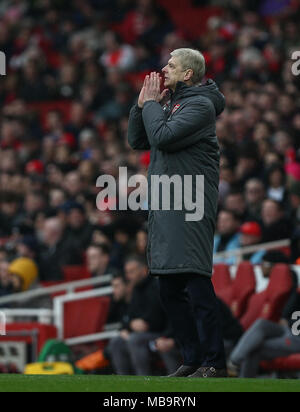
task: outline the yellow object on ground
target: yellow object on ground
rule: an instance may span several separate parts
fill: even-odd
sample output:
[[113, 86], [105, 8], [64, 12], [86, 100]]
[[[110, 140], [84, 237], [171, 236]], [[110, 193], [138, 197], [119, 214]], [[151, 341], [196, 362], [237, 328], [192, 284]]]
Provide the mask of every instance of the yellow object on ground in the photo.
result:
[[24, 371], [24, 374], [29, 375], [73, 375], [74, 371], [73, 367], [70, 363], [62, 362], [36, 362], [38, 363], [27, 364]]

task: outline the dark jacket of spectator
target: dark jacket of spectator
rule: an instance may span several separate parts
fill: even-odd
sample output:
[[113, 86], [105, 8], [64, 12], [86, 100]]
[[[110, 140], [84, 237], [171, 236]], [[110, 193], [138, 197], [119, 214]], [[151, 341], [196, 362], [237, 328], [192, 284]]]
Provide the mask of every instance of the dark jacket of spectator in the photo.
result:
[[149, 277], [147, 277], [134, 287], [132, 296], [128, 310], [128, 314], [123, 321], [123, 325], [124, 329], [130, 329], [129, 324], [134, 319], [142, 319], [149, 324], [149, 331], [154, 332], [161, 332], [164, 330], [166, 323], [165, 314], [161, 305], [159, 295], [158, 284], [156, 279]]

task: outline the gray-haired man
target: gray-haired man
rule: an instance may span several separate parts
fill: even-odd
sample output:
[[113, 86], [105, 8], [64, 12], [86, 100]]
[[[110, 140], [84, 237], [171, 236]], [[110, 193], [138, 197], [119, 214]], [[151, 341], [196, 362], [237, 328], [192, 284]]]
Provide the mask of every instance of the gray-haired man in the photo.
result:
[[[151, 150], [151, 160], [148, 172], [149, 204], [148, 264], [150, 275], [159, 276], [161, 298], [183, 355], [183, 365], [171, 376], [216, 377], [226, 376], [224, 350], [218, 305], [211, 282], [212, 268], [213, 242], [216, 220], [218, 197], [219, 169], [219, 149], [216, 133], [216, 116], [223, 111], [225, 104], [224, 98], [213, 81], [209, 79], [205, 85], [200, 84], [205, 72], [205, 61], [203, 55], [198, 51], [190, 49], [178, 49], [173, 51], [167, 65], [163, 69], [165, 90], [160, 94], [161, 76], [155, 72], [146, 78], [137, 103], [132, 109], [129, 117], [128, 137], [129, 143], [134, 150]], [[180, 209], [174, 199], [179, 194], [174, 192], [174, 187], [170, 187], [171, 210], [162, 210], [161, 203], [158, 211], [151, 207], [151, 178], [163, 175], [170, 177], [177, 175], [184, 181], [186, 176], [192, 176], [191, 198], [185, 195]], [[204, 187], [201, 194], [204, 207], [204, 212], [198, 220], [190, 220], [185, 217], [190, 210], [187, 205], [193, 203], [197, 207], [198, 191], [197, 180], [198, 176], [204, 176]], [[163, 101], [167, 98], [168, 91], [171, 99], [163, 106]]]

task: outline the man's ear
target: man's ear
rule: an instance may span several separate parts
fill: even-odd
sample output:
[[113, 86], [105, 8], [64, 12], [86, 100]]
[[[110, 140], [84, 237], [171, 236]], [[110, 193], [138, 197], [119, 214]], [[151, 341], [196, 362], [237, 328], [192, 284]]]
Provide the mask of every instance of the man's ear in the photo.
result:
[[184, 81], [188, 81], [191, 80], [191, 79], [193, 75], [194, 74], [192, 69], [188, 69], [185, 74], [184, 77]]

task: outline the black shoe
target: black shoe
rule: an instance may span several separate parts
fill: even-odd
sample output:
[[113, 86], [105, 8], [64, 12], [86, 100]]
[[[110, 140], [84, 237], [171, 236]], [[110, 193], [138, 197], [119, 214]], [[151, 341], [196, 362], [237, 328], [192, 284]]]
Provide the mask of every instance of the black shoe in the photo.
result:
[[186, 377], [192, 374], [197, 371], [198, 368], [197, 367], [181, 365], [174, 373], [167, 376], [168, 377]]
[[213, 367], [201, 367], [198, 369], [192, 374], [187, 377], [192, 378], [226, 378], [228, 377], [226, 369], [217, 369]]

